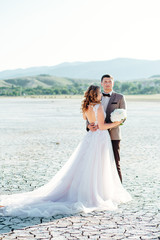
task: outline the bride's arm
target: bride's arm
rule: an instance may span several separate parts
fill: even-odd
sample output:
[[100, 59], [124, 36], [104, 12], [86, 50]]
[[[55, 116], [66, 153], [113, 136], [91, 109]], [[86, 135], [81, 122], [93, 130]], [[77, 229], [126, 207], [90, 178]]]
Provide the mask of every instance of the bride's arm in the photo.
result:
[[105, 123], [104, 114], [103, 106], [101, 104], [98, 109], [97, 114], [98, 125], [100, 130], [105, 130], [113, 128], [121, 124], [122, 122], [123, 121], [111, 123]]

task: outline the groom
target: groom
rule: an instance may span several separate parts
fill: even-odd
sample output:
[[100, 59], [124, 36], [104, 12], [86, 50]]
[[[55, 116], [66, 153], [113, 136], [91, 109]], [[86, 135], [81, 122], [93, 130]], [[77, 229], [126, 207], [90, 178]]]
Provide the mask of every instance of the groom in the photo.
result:
[[[107, 123], [111, 123], [110, 116], [111, 112], [118, 108], [125, 109], [126, 109], [126, 103], [123, 95], [121, 94], [119, 94], [113, 91], [114, 81], [113, 77], [111, 75], [105, 74], [107, 75], [103, 75], [101, 79], [101, 84], [103, 88], [104, 92], [101, 94], [103, 94], [102, 99], [102, 104], [106, 113], [106, 117], [105, 122]], [[122, 183], [122, 176], [120, 166], [120, 146], [121, 134], [121, 130], [119, 126], [108, 130], [111, 138], [114, 155], [117, 169], [121, 181]], [[99, 126], [94, 126], [94, 124], [88, 124], [87, 128], [89, 129], [87, 130], [96, 131], [98, 127]]]

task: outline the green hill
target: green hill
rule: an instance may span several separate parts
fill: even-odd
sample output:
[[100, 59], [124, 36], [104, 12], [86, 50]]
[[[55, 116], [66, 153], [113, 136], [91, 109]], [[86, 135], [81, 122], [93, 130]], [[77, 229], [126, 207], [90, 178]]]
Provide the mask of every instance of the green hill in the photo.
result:
[[83, 94], [89, 85], [95, 83], [95, 84], [99, 84], [97, 80], [79, 79], [66, 78], [62, 77], [57, 77], [46, 74], [39, 74], [41, 75], [25, 77], [0, 80], [0, 95], [14, 96], [17, 95], [39, 95], [66, 94]]
[[[18, 78], [14, 78], [10, 79], [0, 80], [0, 96], [8, 96], [31, 95], [49, 95], [66, 94], [70, 95], [81, 94], [83, 95], [88, 86], [92, 84], [99, 85], [100, 87], [100, 80], [84, 79], [77, 79], [62, 77], [57, 77], [46, 74], [39, 74], [41, 75]], [[125, 81], [121, 82], [119, 81], [115, 81], [114, 90], [120, 93], [128, 95], [143, 94], [160, 94], [160, 80], [159, 75], [154, 75], [145, 79], [141, 79], [133, 81]]]
[[[40, 86], [45, 88], [56, 87], [64, 87], [73, 85], [77, 83], [80, 84], [84, 84], [94, 82], [92, 81], [94, 80], [78, 79], [67, 78], [61, 77], [57, 77], [45, 74], [39, 74], [41, 75], [34, 76], [17, 78], [2, 80], [0, 80], [0, 87], [16, 87], [31, 88], [35, 88]], [[96, 80], [93, 81], [98, 83], [98, 81]]]

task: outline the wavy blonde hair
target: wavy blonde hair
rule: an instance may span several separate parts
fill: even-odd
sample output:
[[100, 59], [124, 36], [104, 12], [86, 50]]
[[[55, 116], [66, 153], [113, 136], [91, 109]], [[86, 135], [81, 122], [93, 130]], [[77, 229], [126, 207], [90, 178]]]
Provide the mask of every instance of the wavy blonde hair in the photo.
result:
[[90, 85], [87, 90], [84, 94], [84, 98], [81, 105], [81, 109], [83, 113], [87, 110], [89, 105], [94, 105], [99, 103], [101, 102], [97, 100], [98, 94], [98, 89], [100, 89], [100, 87], [99, 86], [91, 85]]

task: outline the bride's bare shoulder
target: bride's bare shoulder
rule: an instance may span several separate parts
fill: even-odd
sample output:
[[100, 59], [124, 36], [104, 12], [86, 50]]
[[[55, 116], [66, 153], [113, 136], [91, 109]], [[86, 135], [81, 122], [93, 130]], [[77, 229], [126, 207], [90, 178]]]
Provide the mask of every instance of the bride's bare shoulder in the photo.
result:
[[83, 119], [86, 120], [87, 120], [87, 118], [85, 112], [83, 112]]
[[92, 110], [93, 110], [93, 105], [88, 105], [88, 107], [86, 111], [87, 112], [88, 112]]
[[103, 110], [103, 106], [101, 102], [98, 107], [98, 111], [102, 111]]

